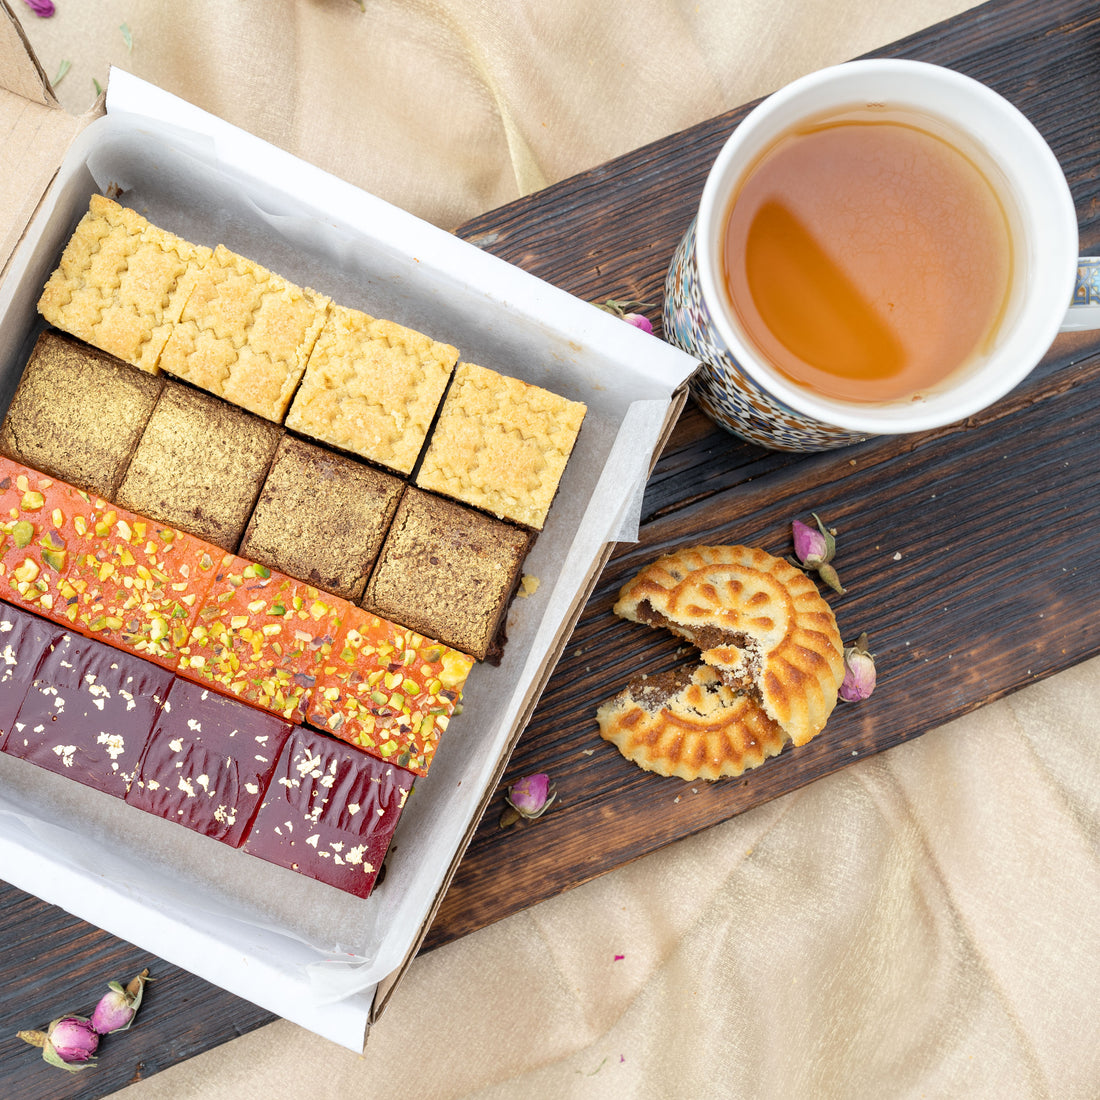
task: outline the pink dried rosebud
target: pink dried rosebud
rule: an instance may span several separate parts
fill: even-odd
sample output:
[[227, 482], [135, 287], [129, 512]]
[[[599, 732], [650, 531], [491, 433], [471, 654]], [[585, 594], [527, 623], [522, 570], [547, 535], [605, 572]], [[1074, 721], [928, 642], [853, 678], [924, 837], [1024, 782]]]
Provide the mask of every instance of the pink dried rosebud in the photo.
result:
[[803, 565], [813, 568], [830, 559], [835, 551], [835, 543], [830, 547], [828, 533], [810, 526], [799, 520], [794, 520], [792, 524], [795, 555]]
[[76, 1072], [95, 1062], [94, 1055], [98, 1047], [100, 1037], [89, 1019], [71, 1015], [59, 1018], [51, 1023], [47, 1032], [33, 1031], [19, 1031], [16, 1036], [32, 1045], [42, 1048], [44, 1060], [50, 1064], [72, 1072]]
[[816, 513], [811, 513], [817, 525], [816, 529], [797, 519], [792, 522], [792, 533], [797, 565], [816, 572], [829, 587], [841, 594], [845, 593], [835, 569], [830, 563], [835, 554], [836, 546], [834, 533], [825, 526]]
[[91, 1023], [99, 1034], [106, 1035], [129, 1028], [141, 1003], [145, 983], [149, 980], [149, 972], [147, 968], [124, 988], [119, 982], [109, 982], [109, 992], [102, 997], [92, 1014]]
[[876, 685], [876, 670], [873, 654], [867, 650], [868, 635], [864, 632], [853, 646], [847, 647], [844, 652], [845, 675], [838, 692], [840, 698], [848, 702], [855, 702], [865, 699], [871, 695]]
[[534, 820], [542, 816], [556, 798], [556, 792], [547, 773], [538, 773], [522, 778], [510, 786], [505, 797], [510, 809], [505, 811], [500, 823], [502, 828], [509, 827], [521, 819]]
[[36, 15], [45, 18], [52, 17], [55, 13], [55, 7], [51, 0], [24, 0], [27, 4]]
[[653, 334], [653, 326], [646, 316], [636, 311], [643, 309], [651, 309], [656, 308], [654, 304], [639, 301], [607, 299], [604, 303], [594, 303], [600, 309], [610, 313], [626, 321], [632, 325], [650, 334]]

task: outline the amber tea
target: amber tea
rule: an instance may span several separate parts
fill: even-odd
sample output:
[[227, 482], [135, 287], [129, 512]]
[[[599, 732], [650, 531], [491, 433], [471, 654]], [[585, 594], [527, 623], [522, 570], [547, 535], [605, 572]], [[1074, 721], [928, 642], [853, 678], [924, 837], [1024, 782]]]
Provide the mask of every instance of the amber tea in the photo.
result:
[[938, 120], [915, 113], [864, 108], [804, 122], [772, 143], [750, 168], [731, 200], [724, 240], [724, 273], [731, 306], [747, 339], [774, 368], [796, 384], [829, 398], [852, 402], [886, 402], [925, 391], [990, 350], [1008, 306], [1013, 287], [1013, 214], [993, 181], [997, 170], [984, 165]]

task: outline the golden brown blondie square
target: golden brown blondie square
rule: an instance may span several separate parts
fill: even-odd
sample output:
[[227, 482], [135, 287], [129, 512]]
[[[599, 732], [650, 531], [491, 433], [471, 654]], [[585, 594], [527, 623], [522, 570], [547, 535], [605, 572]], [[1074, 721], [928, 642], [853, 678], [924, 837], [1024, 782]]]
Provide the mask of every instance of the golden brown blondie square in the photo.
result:
[[208, 248], [197, 246], [155, 226], [140, 215], [97, 193], [64, 250], [59, 265], [46, 284], [38, 304], [39, 313], [50, 323], [88, 343], [150, 373], [157, 373], [159, 358], [188, 294], [188, 275], [211, 254]]
[[403, 326], [334, 304], [315, 346], [300, 389], [285, 421], [289, 428], [402, 473], [410, 473], [420, 453], [428, 429], [458, 357], [457, 349]]
[[188, 298], [164, 348], [160, 362], [162, 369], [271, 421], [282, 422], [329, 309], [329, 298], [307, 288], [298, 287], [254, 262], [219, 245], [205, 263], [190, 273]]
[[459, 363], [415, 483], [421, 488], [435, 491], [535, 529], [541, 530], [586, 412], [586, 405], [472, 363]]

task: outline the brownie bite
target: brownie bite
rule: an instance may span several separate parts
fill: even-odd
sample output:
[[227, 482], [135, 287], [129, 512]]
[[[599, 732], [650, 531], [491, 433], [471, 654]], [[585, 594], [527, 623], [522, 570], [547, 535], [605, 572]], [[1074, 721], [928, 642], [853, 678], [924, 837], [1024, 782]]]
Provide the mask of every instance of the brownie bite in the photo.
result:
[[371, 892], [414, 779], [406, 770], [365, 756], [354, 748], [299, 726], [284, 745], [266, 796], [246, 838], [243, 851], [365, 899]]
[[353, 601], [359, 600], [404, 488], [403, 482], [355, 460], [287, 435], [277, 450], [240, 547], [240, 554]]
[[585, 405], [472, 363], [459, 363], [433, 432], [415, 484], [477, 507], [497, 516], [541, 531], [587, 409]]
[[236, 550], [282, 434], [280, 427], [212, 396], [170, 381], [161, 393], [135, 451], [117, 495], [117, 503], [137, 513], [184, 530], [228, 551]]
[[20, 707], [41, 663], [49, 651], [61, 639], [63, 632], [61, 628], [20, 609], [0, 603], [0, 750], [3, 749]]
[[426, 434], [458, 357], [458, 349], [403, 326], [334, 303], [313, 350], [300, 387], [285, 422], [289, 428], [402, 473], [410, 473], [421, 452]]
[[39, 338], [27, 364], [0, 431], [0, 452], [85, 490], [112, 499], [161, 390], [163, 381], [60, 333], [46, 331]]
[[410, 488], [399, 506], [361, 604], [387, 619], [394, 620], [482, 660], [492, 653], [505, 614], [519, 581], [521, 568], [532, 539], [530, 532], [443, 498]]
[[45, 657], [21, 705], [4, 749], [7, 753], [117, 797], [124, 797], [137, 768], [160, 708], [173, 679], [171, 673], [134, 656], [86, 638], [66, 633]]
[[140, 762], [139, 770], [126, 796], [127, 802], [155, 815], [180, 824], [236, 848], [240, 846], [268, 788], [278, 756], [293, 727], [286, 722], [179, 678], [172, 683]]
[[201, 266], [194, 267], [187, 300], [159, 359], [160, 368], [273, 422], [282, 422], [328, 312], [329, 299], [309, 289], [296, 286], [253, 261], [219, 245]]

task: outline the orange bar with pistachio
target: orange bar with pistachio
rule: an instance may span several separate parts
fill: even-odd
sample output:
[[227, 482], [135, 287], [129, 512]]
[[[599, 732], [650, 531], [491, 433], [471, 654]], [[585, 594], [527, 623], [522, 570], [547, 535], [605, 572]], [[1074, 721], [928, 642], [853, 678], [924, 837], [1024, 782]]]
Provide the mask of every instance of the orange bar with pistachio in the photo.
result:
[[441, 736], [457, 706], [465, 680], [474, 663], [473, 658], [364, 610], [350, 605], [329, 660], [321, 666], [307, 713], [307, 722], [384, 760], [421, 775], [426, 774]]
[[351, 604], [262, 565], [227, 553], [221, 560], [180, 659], [180, 673], [296, 722], [301, 721], [322, 660], [332, 648], [344, 614]]
[[144, 518], [101, 499], [78, 491], [73, 524], [79, 537], [62, 590], [67, 599], [66, 620], [79, 632], [142, 656], [165, 667], [175, 668], [223, 553], [202, 540], [154, 520]]
[[0, 457], [0, 594], [8, 602], [31, 610], [54, 621], [65, 622], [64, 581], [70, 569], [74, 546], [80, 542], [74, 526], [74, 516], [79, 502], [78, 491], [66, 484], [5, 457]]

